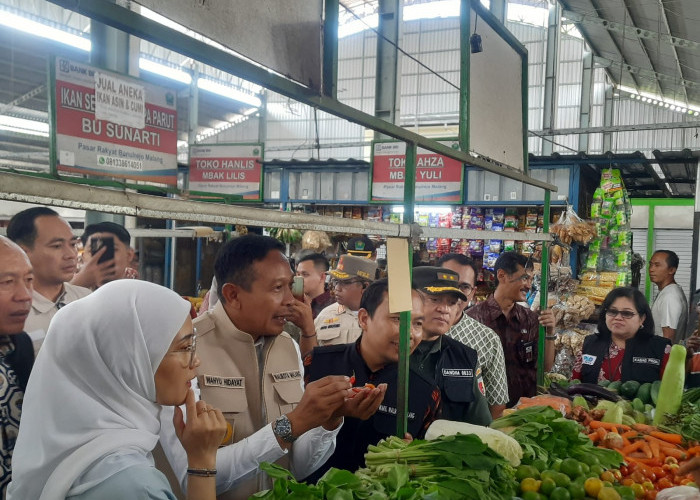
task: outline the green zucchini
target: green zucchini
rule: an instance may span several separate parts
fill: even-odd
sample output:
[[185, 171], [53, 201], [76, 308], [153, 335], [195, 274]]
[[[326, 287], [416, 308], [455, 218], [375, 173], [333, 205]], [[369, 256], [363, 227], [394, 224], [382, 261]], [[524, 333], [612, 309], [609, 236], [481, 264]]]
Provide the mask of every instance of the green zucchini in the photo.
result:
[[658, 425], [663, 423], [667, 414], [673, 415], [677, 414], [681, 404], [685, 379], [686, 348], [681, 345], [677, 344], [671, 348], [671, 353], [662, 378], [658, 394], [653, 424]]

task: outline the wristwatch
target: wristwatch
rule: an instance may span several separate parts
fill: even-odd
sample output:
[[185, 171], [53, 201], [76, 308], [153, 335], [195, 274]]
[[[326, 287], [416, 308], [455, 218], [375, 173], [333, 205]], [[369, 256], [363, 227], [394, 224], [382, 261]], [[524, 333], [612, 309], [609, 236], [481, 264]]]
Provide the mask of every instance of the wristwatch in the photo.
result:
[[292, 443], [298, 438], [292, 435], [292, 428], [291, 423], [286, 415], [282, 415], [275, 420], [272, 424], [272, 429], [274, 434], [285, 442], [288, 443]]

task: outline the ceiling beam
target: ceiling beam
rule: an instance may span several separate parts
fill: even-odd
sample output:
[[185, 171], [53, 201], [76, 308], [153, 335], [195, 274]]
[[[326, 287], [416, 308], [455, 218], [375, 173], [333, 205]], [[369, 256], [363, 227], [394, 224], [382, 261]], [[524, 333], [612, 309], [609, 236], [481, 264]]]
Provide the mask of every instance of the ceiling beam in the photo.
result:
[[607, 58], [599, 56], [595, 56], [595, 63], [603, 67], [619, 66], [622, 65], [625, 70], [631, 73], [640, 75], [641, 77], [649, 79], [654, 79], [666, 81], [680, 85], [693, 87], [700, 86], [700, 82], [697, 82], [657, 72], [644, 68], [631, 65], [623, 61]]
[[601, 133], [637, 131], [652, 130], [679, 129], [688, 128], [700, 128], [700, 121], [688, 121], [684, 122], [657, 123], [634, 125], [619, 125], [607, 127], [603, 126], [599, 127], [573, 128], [550, 130], [531, 130], [527, 133], [532, 137], [545, 136], [574, 135], [578, 134]]
[[[654, 63], [645, 44], [645, 39], [640, 38], [636, 38], [643, 52], [647, 59], [652, 70], [655, 74], [657, 73], [655, 64]], [[638, 22], [632, 14], [629, 8], [628, 3], [629, 0], [622, 0], [622, 4], [625, 11], [625, 19], [629, 18], [633, 25], [637, 26]], [[664, 93], [659, 80], [655, 79], [656, 86], [658, 91], [659, 95], [663, 95]], [[624, 34], [623, 36], [623, 47], [624, 45]]]
[[46, 85], [40, 85], [13, 100], [5, 104], [0, 104], [0, 115], [3, 115], [13, 110], [17, 106], [22, 103], [33, 98], [38, 95], [46, 91]]
[[681, 38], [657, 32], [602, 19], [598, 16], [582, 14], [569, 10], [564, 10], [563, 15], [566, 19], [576, 24], [601, 27], [609, 31], [620, 33], [626, 36], [649, 39], [671, 44], [676, 47], [691, 49], [700, 49], [700, 43], [695, 41]]
[[[671, 33], [671, 29], [668, 20], [666, 9], [666, 0], [659, 0], [659, 4], [660, 14], [665, 26], [665, 27], [669, 34]], [[678, 54], [676, 46], [672, 44], [672, 48], [677, 69], [682, 80], [683, 80], [683, 71]], [[688, 99], [687, 90], [684, 84], [682, 87], [685, 103], [688, 104]]]

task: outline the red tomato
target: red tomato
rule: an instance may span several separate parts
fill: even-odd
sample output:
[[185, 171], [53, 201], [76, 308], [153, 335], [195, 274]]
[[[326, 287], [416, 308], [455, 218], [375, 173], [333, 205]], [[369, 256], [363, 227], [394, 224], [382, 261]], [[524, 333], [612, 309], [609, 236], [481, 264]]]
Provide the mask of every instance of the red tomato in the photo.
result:
[[658, 492], [655, 490], [650, 490], [648, 491], [647, 491], [644, 498], [646, 499], [644, 500], [655, 500], [657, 496]]
[[674, 485], [672, 481], [667, 478], [660, 478], [657, 483], [656, 481], [656, 486], [658, 490], [662, 490], [673, 486]]
[[622, 479], [621, 484], [624, 486], [630, 486], [635, 483], [634, 480], [628, 477]]
[[652, 470], [655, 475], [656, 475], [657, 479], [663, 478], [667, 476], [667, 474], [662, 467], [653, 467]]
[[656, 477], [655, 473], [650, 469], [648, 469], [645, 473], [645, 475], [650, 482], [655, 483], [657, 478]]
[[629, 467], [625, 465], [621, 465], [619, 469], [623, 477], [627, 477], [630, 473], [630, 471]]
[[640, 484], [646, 481], [646, 478], [644, 474], [639, 470], [635, 470], [630, 476], [631, 479], [635, 482]]

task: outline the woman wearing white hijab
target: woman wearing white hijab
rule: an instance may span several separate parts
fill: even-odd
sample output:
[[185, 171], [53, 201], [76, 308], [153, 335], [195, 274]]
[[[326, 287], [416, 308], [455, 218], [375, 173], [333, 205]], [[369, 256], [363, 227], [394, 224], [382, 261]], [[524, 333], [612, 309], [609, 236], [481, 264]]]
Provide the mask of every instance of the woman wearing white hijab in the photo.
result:
[[169, 289], [146, 282], [129, 280], [118, 280], [105, 285], [92, 294], [61, 309], [53, 319], [31, 375], [25, 395], [22, 419], [13, 458], [13, 477], [8, 489], [8, 500], [103, 500], [140, 498], [158, 500], [175, 498], [164, 476], [154, 468], [151, 452], [158, 442], [160, 405], [187, 405], [187, 423], [178, 407], [174, 420], [177, 434], [188, 455], [189, 475], [188, 498], [199, 500], [215, 499], [216, 450], [227, 428], [222, 413], [201, 401], [195, 403], [189, 383], [199, 362], [194, 353], [196, 342], [189, 313], [190, 304]]

